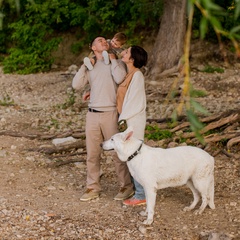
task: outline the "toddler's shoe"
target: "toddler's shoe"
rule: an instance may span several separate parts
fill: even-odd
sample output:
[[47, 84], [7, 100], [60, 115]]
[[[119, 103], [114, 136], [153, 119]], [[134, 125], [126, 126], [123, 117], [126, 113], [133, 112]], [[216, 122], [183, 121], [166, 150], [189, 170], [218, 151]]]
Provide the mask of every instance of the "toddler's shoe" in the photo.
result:
[[87, 57], [85, 57], [83, 61], [85, 66], [89, 69], [87, 70], [92, 70], [93, 68], [93, 66], [89, 58]]
[[110, 61], [109, 60], [109, 56], [107, 51], [103, 51], [102, 54], [104, 61], [105, 64], [108, 65]]

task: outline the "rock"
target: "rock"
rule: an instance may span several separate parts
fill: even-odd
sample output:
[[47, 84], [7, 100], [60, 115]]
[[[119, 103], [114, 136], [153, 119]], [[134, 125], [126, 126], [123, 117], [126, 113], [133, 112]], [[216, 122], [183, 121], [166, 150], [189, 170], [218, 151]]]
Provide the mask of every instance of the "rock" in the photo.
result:
[[170, 142], [167, 147], [168, 148], [172, 148], [178, 146], [178, 143], [174, 142]]
[[70, 67], [69, 65], [67, 72], [66, 70], [66, 74], [71, 74], [75, 75], [77, 72], [79, 68], [77, 65], [71, 65]]
[[200, 234], [200, 240], [230, 240], [234, 239], [228, 234], [219, 232], [203, 232], [201, 233]]
[[61, 138], [57, 138], [52, 140], [52, 143], [56, 146], [61, 146], [69, 144], [77, 141], [78, 140], [74, 138], [70, 136], [71, 137]]
[[141, 225], [139, 228], [139, 231], [143, 234], [145, 235], [147, 232], [147, 230], [145, 226]]

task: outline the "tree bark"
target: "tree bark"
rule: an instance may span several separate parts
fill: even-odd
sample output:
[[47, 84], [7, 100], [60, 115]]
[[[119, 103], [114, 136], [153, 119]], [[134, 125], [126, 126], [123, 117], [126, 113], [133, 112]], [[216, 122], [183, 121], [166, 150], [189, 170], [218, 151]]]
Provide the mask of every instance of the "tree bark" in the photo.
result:
[[150, 57], [148, 67], [148, 74], [155, 80], [159, 74], [166, 70], [172, 69], [173, 71], [177, 72], [178, 68], [178, 64], [183, 54], [185, 33], [186, 31], [186, 0], [164, 0], [164, 8], [159, 31], [154, 45], [153, 52]]

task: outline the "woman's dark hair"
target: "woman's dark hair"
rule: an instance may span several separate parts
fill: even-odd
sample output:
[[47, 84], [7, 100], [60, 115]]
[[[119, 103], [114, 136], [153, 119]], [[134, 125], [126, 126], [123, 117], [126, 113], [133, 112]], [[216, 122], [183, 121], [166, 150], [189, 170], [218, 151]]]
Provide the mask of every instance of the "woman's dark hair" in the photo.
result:
[[140, 68], [144, 66], [146, 66], [148, 58], [148, 54], [147, 53], [142, 47], [133, 45], [131, 48], [131, 57], [134, 61], [133, 64], [136, 68]]

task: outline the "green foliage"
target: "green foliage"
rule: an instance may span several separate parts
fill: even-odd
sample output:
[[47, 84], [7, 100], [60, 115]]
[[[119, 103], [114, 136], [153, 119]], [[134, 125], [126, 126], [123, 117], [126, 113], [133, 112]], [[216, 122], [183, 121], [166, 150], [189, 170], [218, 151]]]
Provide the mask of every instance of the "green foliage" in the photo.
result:
[[61, 108], [64, 109], [66, 109], [74, 105], [76, 101], [75, 89], [74, 91], [74, 89], [70, 89], [72, 90], [68, 92], [68, 98], [64, 104], [62, 104]]
[[[163, 1], [135, 0], [124, 0], [120, 1], [106, 0], [23, 0], [22, 1], [19, 9], [19, 1], [7, 0], [2, 2], [1, 16], [4, 16], [4, 21], [3, 30], [0, 34], [0, 53], [9, 54], [3, 64], [5, 73], [15, 72], [20, 73], [28, 73], [42, 71], [48, 71], [54, 59], [51, 58], [52, 51], [56, 49], [60, 41], [58, 37], [64, 32], [69, 31], [74, 32], [79, 42], [73, 45], [71, 49], [73, 53], [78, 53], [84, 47], [97, 35], [102, 35], [110, 39], [116, 31], [124, 31], [127, 35], [129, 39], [129, 44], [140, 44], [145, 37], [146, 33], [159, 29], [159, 20], [163, 10]], [[213, 29], [222, 32], [229, 30], [229, 37], [239, 39], [239, 23], [240, 1], [224, 0], [220, 0], [216, 3], [212, 0], [188, 0], [189, 9], [196, 5], [193, 24], [193, 29], [196, 36], [208, 37], [217, 39]], [[19, 16], [16, 12], [20, 12]]]
[[57, 129], [59, 129], [59, 121], [57, 119], [53, 118], [51, 118], [51, 122], [50, 126], [53, 127]]
[[[192, 32], [194, 32], [194, 38], [198, 35], [195, 30], [195, 23], [199, 28], [199, 34], [202, 39], [208, 37], [209, 32], [214, 32], [215, 36], [222, 50], [223, 49], [222, 36], [229, 39], [232, 43], [236, 50], [237, 55], [240, 56], [240, 51], [239, 44], [237, 40], [240, 39], [240, 21], [239, 17], [240, 11], [240, 1], [238, 0], [233, 1], [227, 0], [219, 0], [217, 5], [214, 0], [188, 0], [188, 20], [184, 51], [185, 68], [184, 69], [184, 84], [179, 105], [173, 112], [172, 117], [175, 122], [178, 116], [182, 113], [184, 107], [191, 129], [200, 142], [204, 145], [204, 140], [201, 134], [201, 130], [203, 126], [196, 113], [197, 112], [204, 114], [208, 114], [208, 112], [197, 102], [193, 99], [193, 92], [191, 92], [190, 73], [189, 68], [190, 70], [189, 60], [191, 37]], [[224, 72], [224, 70], [220, 68], [215, 68], [208, 66], [204, 71], [211, 72]], [[227, 24], [229, 20], [230, 24]]]
[[21, 74], [25, 74], [34, 73], [41, 71], [48, 71], [50, 68], [54, 60], [51, 56], [51, 51], [57, 48], [61, 38], [53, 38], [49, 40], [46, 40], [46, 33], [50, 34], [50, 29], [45, 26], [40, 24], [36, 24], [32, 26], [23, 22], [24, 21], [19, 21], [10, 25], [15, 30], [13, 36], [12, 34], [12, 39], [17, 42], [16, 46], [11, 48], [9, 52], [9, 56], [4, 59], [3, 64], [5, 73], [9, 73], [14, 72]]
[[168, 130], [161, 130], [156, 124], [155, 126], [147, 125], [145, 131], [145, 136], [148, 140], [152, 139], [153, 140], [160, 140], [170, 138], [174, 135]]
[[0, 31], [0, 53], [1, 53], [5, 54], [7, 51], [6, 41], [7, 37], [6, 33], [2, 31]]
[[0, 105], [3, 106], [10, 106], [14, 105], [14, 100], [7, 94], [4, 95], [2, 100], [0, 100]]
[[216, 73], [214, 72], [220, 73], [224, 73], [224, 69], [223, 69], [219, 67], [213, 67], [208, 65], [206, 66], [205, 67], [202, 71], [202, 72], [211, 73]]
[[[66, 31], [71, 31], [76, 33], [76, 38], [79, 39], [79, 43], [75, 44], [71, 47], [72, 52], [77, 53], [95, 37], [100, 34], [110, 39], [116, 31], [124, 31], [132, 41], [131, 43], [139, 43], [144, 37], [143, 35], [139, 37], [139, 30], [144, 29], [150, 31], [159, 27], [159, 17], [162, 11], [162, 1], [149, 2], [148, 0], [125, 0], [121, 1], [103, 0], [79, 0], [75, 1], [71, 0], [37, 0], [33, 1], [25, 0], [21, 1], [21, 12], [19, 16], [16, 15], [17, 6], [13, 0], [3, 1], [3, 13], [5, 21], [3, 32], [9, 34], [0, 34], [0, 53], [9, 53], [3, 63], [5, 73], [9, 73], [14, 72], [24, 74], [33, 73], [41, 71], [48, 71], [54, 60], [51, 56], [52, 51], [56, 49], [59, 43], [61, 34]], [[137, 32], [138, 37], [134, 37], [135, 32]]]
[[[3, 69], [5, 73], [9, 73], [14, 72], [21, 74], [26, 74], [49, 70], [54, 60], [51, 56], [51, 52], [57, 48], [59, 43], [61, 39], [53, 36], [53, 29], [51, 28], [51, 24], [60, 21], [59, 14], [57, 15], [52, 14], [51, 10], [51, 6], [48, 4], [44, 5], [32, 4], [34, 5], [29, 4], [24, 7], [26, 7], [24, 15], [21, 15], [21, 18], [17, 21], [9, 25], [9, 29], [13, 32], [11, 36], [13, 45], [9, 51], [9, 55], [4, 59], [3, 64], [4, 68]], [[52, 7], [53, 7], [55, 1], [52, 1]]]
[[[195, 10], [193, 22], [193, 30], [199, 30], [200, 36], [202, 39], [206, 38], [211, 41], [218, 41], [216, 34], [222, 34], [224, 40], [233, 38], [240, 39], [240, 26], [239, 28], [240, 22], [239, 14], [240, 6], [240, 1], [236, 0], [237, 1], [229, 0], [220, 0], [216, 1], [208, 0], [209, 1], [203, 0], [191, 0], [192, 4], [194, 4], [198, 7]], [[196, 37], [197, 35], [195, 31]]]
[[191, 110], [187, 110], [187, 117], [190, 124], [190, 127], [191, 129], [195, 134], [198, 139], [201, 143], [204, 143], [204, 141], [203, 137], [200, 132], [200, 131], [203, 127], [203, 125], [198, 118], [194, 112], [190, 109]]
[[207, 95], [207, 93], [205, 91], [201, 90], [192, 89], [190, 92], [190, 96], [193, 98], [206, 97]]

